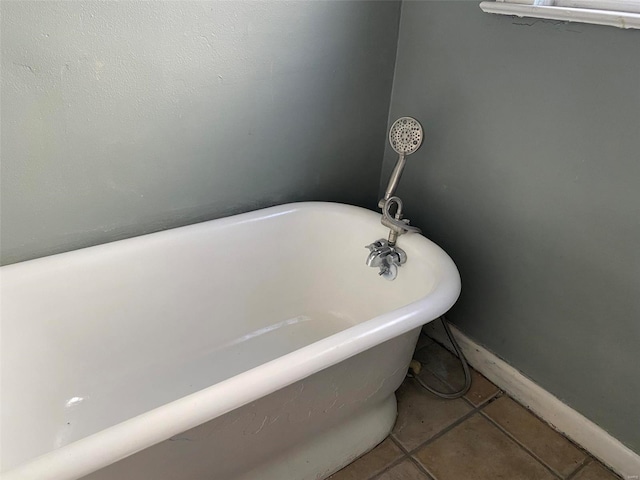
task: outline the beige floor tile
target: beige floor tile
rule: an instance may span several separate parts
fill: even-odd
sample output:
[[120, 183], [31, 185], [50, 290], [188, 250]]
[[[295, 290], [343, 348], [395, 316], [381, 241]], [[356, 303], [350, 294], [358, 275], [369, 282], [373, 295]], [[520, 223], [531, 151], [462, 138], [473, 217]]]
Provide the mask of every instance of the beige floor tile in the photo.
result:
[[586, 455], [564, 437], [523, 407], [507, 396], [503, 396], [486, 406], [482, 411], [531, 451], [543, 462], [564, 478], [575, 471], [585, 460]]
[[424, 474], [411, 460], [407, 459], [378, 477], [376, 477], [376, 480], [431, 480], [426, 474]]
[[388, 438], [371, 451], [358, 459], [346, 467], [329, 477], [330, 480], [367, 480], [387, 467], [396, 460], [403, 456], [403, 453], [397, 445], [389, 438]]
[[479, 406], [484, 402], [496, 395], [499, 391], [498, 387], [496, 386], [479, 373], [472, 369], [471, 368], [472, 382], [470, 389], [464, 397], [475, 406]]
[[592, 461], [573, 478], [573, 480], [617, 480], [620, 478], [612, 473], [598, 462], [596, 461]]
[[475, 414], [439, 438], [417, 451], [415, 456], [437, 480], [458, 480], [462, 479], [485, 480], [503, 479], [508, 480], [551, 480], [555, 478], [551, 473], [488, 420], [480, 415]]
[[[411, 450], [432, 437], [471, 411], [471, 407], [463, 399], [445, 400], [436, 397], [419, 386], [412, 379], [407, 379], [396, 393], [398, 401], [398, 419], [393, 431], [394, 436], [405, 449]], [[422, 372], [421, 377], [424, 381], [438, 389], [447, 388], [444, 384], [428, 372]]]

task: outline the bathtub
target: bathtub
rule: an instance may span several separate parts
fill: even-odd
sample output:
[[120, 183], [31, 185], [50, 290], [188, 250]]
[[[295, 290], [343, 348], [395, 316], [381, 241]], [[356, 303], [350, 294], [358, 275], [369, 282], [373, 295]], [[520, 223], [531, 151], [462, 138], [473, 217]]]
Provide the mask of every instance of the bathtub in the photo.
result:
[[404, 378], [421, 326], [447, 311], [459, 296], [460, 278], [453, 262], [441, 248], [418, 234], [403, 235], [397, 243], [409, 256], [394, 282], [385, 280], [365, 264], [367, 244], [387, 235], [378, 214], [358, 207], [327, 203], [294, 203], [11, 265], [1, 268], [1, 447], [3, 480], [169, 480], [296, 480], [325, 478], [386, 438], [397, 416], [394, 392]]

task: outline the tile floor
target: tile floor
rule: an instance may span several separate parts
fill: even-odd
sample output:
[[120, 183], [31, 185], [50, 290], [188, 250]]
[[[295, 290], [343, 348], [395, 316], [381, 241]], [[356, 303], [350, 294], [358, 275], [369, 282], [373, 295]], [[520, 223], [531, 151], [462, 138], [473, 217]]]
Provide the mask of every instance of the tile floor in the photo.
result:
[[[396, 394], [398, 401], [398, 418], [391, 435], [370, 452], [330, 477], [331, 480], [596, 480], [615, 480], [619, 478], [587, 453], [572, 443], [513, 400], [474, 370], [472, 387], [463, 399], [443, 400], [427, 392], [410, 379], [406, 379]], [[420, 377], [428, 384], [443, 391], [453, 391], [452, 387], [462, 385], [463, 375], [458, 360], [444, 348], [427, 337], [421, 336], [416, 357], [424, 365]]]

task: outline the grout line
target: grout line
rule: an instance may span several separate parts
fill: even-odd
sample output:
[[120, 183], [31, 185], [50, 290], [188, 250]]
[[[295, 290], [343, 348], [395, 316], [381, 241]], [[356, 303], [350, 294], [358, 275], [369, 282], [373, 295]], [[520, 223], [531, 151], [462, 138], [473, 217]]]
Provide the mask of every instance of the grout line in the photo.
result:
[[[503, 395], [512, 398], [497, 386], [497, 392], [476, 405], [469, 400], [466, 394], [461, 398], [470, 406], [472, 410], [445, 428], [411, 450], [406, 449], [394, 435], [390, 435], [395, 444], [425, 473], [431, 477], [436, 478], [422, 463], [413, 456], [417, 451], [434, 442], [473, 416], [478, 413], [503, 433], [522, 450], [540, 464], [556, 478], [562, 480], [570, 480], [576, 477], [587, 465], [593, 461], [591, 454], [563, 435], [561, 436], [578, 448], [586, 457], [565, 477], [559, 472], [554, 469], [544, 461], [526, 445], [482, 411], [488, 405]], [[429, 367], [429, 362], [424, 362], [423, 367], [445, 386], [454, 391], [456, 390], [455, 386], [448, 380]], [[457, 358], [448, 348], [433, 338], [429, 337], [434, 342], [416, 349], [416, 353], [420, 350], [431, 347], [435, 344], [444, 349], [450, 354]], [[470, 366], [472, 372], [479, 373]], [[543, 420], [545, 424], [549, 423]]]
[[[522, 404], [516, 399], [507, 394], [506, 396], [521, 407], [525, 409], [538, 420], [543, 423], [556, 432], [568, 442], [585, 455], [589, 459], [594, 460], [600, 462], [596, 460], [592, 453], [590, 452], [560, 431], [556, 429], [553, 425], [533, 411], [527, 406]], [[572, 472], [570, 475], [574, 474]]]
[[396, 439], [393, 433], [391, 433], [390, 432], [389, 437], [396, 446], [398, 446], [405, 456], [407, 456], [409, 455], [409, 451]]
[[[502, 431], [506, 434], [531, 456], [553, 473], [558, 478], [563, 479], [562, 473], [556, 471], [531, 450], [523, 443], [483, 412], [480, 413]], [[504, 395], [522, 406], [519, 402], [511, 397], [496, 386], [499, 390], [489, 398], [485, 400], [476, 406], [467, 398], [466, 394], [462, 398], [470, 405], [481, 410], [494, 399], [500, 396]], [[558, 432], [562, 437], [581, 451], [586, 456], [585, 460], [579, 465], [567, 476], [565, 480], [572, 478], [578, 470], [581, 470], [586, 462], [592, 457], [591, 453], [586, 451], [581, 447], [561, 433]], [[445, 378], [432, 369], [426, 363], [422, 366], [449, 388], [454, 389], [456, 388]], [[454, 357], [459, 358], [443, 344], [436, 340], [432, 339], [438, 345]], [[537, 418], [548, 426], [546, 421], [541, 419], [527, 408], [523, 406], [525, 408]], [[474, 371], [473, 366], [469, 368]]]
[[539, 463], [555, 477], [562, 480], [562, 476], [556, 472], [543, 462], [532, 452], [502, 428], [494, 422], [483, 413], [482, 409], [494, 401], [501, 396], [502, 392], [499, 390], [496, 394], [477, 406], [464, 399], [473, 408], [469, 412], [431, 437], [412, 449], [405, 448], [392, 432], [390, 436], [396, 445], [411, 459], [419, 464], [422, 468], [430, 477], [435, 478], [431, 471], [414, 457], [415, 453], [429, 444], [434, 442], [476, 414], [480, 414], [484, 418], [488, 420], [494, 425], [519, 447], [535, 460]]
[[496, 422], [485, 413], [481, 411], [480, 414], [487, 420], [496, 427], [509, 438], [517, 445], [528, 454], [532, 457], [549, 471], [556, 477], [563, 480], [563, 476], [548, 465], [536, 454], [523, 443], [512, 434]]
[[593, 461], [591, 457], [587, 456], [585, 460], [570, 474], [568, 476], [566, 480], [570, 480], [576, 477], [579, 473], [579, 472], [583, 470]]
[[[474, 408], [458, 419], [428, 439], [417, 445], [417, 446], [410, 450], [406, 448], [401, 446], [401, 449], [406, 452], [407, 455], [411, 456], [417, 452], [418, 450], [431, 443], [435, 441], [477, 413], [480, 413], [481, 407], [474, 407]], [[398, 445], [400, 442], [395, 436], [392, 432], [393, 439]], [[491, 400], [482, 405], [483, 408], [485, 404], [491, 403]]]
[[[640, 471], [640, 454], [632, 450], [584, 415], [577, 411], [496, 355], [469, 337], [452, 325], [452, 332], [470, 363], [479, 371], [508, 393], [513, 398], [543, 419], [554, 429], [573, 442], [578, 444], [619, 476], [635, 477]], [[430, 330], [429, 336], [443, 340], [440, 331]]]
[[[590, 462], [588, 460], [597, 461], [591, 453], [557, 430], [556, 430], [545, 420], [540, 417], [534, 412], [530, 410], [527, 406], [523, 405], [517, 400], [510, 396], [505, 391], [503, 395], [516, 403], [521, 407], [525, 409], [538, 420], [552, 429], [583, 454], [585, 458], [573, 471], [569, 473], [565, 480], [573, 478], [577, 471], [582, 469], [585, 464]], [[483, 416], [484, 416], [505, 433], [512, 438], [533, 456], [546, 466], [546, 463], [541, 459], [523, 443], [522, 443], [514, 436], [485, 413], [481, 412]], [[558, 476], [562, 478], [561, 472], [557, 472], [547, 465], [549, 469], [553, 470], [556, 474]]]
[[412, 456], [414, 454], [419, 450], [425, 446], [435, 441], [462, 423], [469, 418], [477, 413], [475, 410], [471, 410], [461, 417], [428, 439], [424, 441], [411, 450], [408, 450], [408, 455]]
[[596, 461], [594, 457], [588, 452], [578, 445], [574, 444], [570, 439], [567, 439], [579, 450], [585, 455], [585, 459], [571, 472], [567, 476], [565, 480], [572, 478], [576, 475], [578, 471], [582, 470], [586, 465], [594, 461]]
[[[473, 409], [468, 413], [430, 438], [411, 450], [406, 450], [392, 434], [392, 438], [399, 448], [403, 451], [429, 475], [434, 478], [436, 477], [413, 456], [418, 450], [435, 441], [477, 413], [490, 422], [526, 453], [558, 479], [570, 480], [574, 478], [588, 465], [594, 461], [592, 454], [558, 431], [561, 436], [584, 454], [585, 458], [570, 472], [565, 477], [545, 462], [526, 445], [482, 411], [488, 405], [503, 395], [513, 400], [522, 406], [519, 401], [514, 399], [496, 385], [497, 391], [493, 395], [476, 405], [469, 400], [466, 394], [461, 398]], [[424, 368], [445, 386], [453, 391], [457, 390], [450, 381], [431, 368], [428, 362], [421, 362]], [[434, 344], [445, 350], [451, 355], [458, 358], [448, 347], [436, 339], [427, 335], [433, 342], [416, 349], [414, 355], [421, 350], [433, 347]], [[541, 419], [525, 405], [526, 409], [545, 424], [549, 425], [548, 421]], [[480, 373], [470, 366], [471, 372]]]
[[426, 466], [422, 465], [422, 464], [419, 460], [412, 456], [411, 456], [407, 458], [411, 459], [410, 460], [419, 470], [420, 471], [425, 474], [428, 480], [431, 480], [436, 479], [435, 475], [430, 471], [428, 470]]
[[465, 397], [462, 397], [468, 404], [475, 408], [481, 409], [495, 399], [496, 399], [504, 394], [504, 392], [499, 389], [495, 392], [495, 393], [477, 405], [476, 405]]
[[[475, 413], [479, 413], [505, 434], [530, 456], [556, 477], [561, 480], [569, 480], [573, 478], [591, 461], [593, 461], [591, 454], [560, 433], [560, 435], [583, 453], [586, 456], [582, 463], [565, 478], [561, 473], [556, 471], [545, 462], [536, 454], [509, 432], [492, 419], [482, 411], [485, 407], [502, 396], [506, 396], [520, 405], [518, 402], [496, 386], [499, 390], [479, 404], [475, 405], [465, 397], [460, 397], [473, 409], [462, 417], [410, 451], [403, 447], [393, 434], [391, 435], [393, 440], [406, 455], [413, 459], [413, 454], [423, 447], [436, 440], [469, 418]], [[450, 383], [445, 379], [429, 368], [425, 364], [424, 368], [432, 374], [445, 385], [453, 389]], [[424, 467], [425, 471], [433, 477], [433, 475]], [[544, 423], [547, 424], [545, 420], [540, 420]], [[429, 391], [425, 394], [431, 394]]]
[[367, 479], [370, 480], [374, 480], [378, 478], [388, 471], [390, 470], [404, 461], [408, 458], [410, 458], [405, 454], [400, 457], [392, 462], [386, 467], [372, 476]]

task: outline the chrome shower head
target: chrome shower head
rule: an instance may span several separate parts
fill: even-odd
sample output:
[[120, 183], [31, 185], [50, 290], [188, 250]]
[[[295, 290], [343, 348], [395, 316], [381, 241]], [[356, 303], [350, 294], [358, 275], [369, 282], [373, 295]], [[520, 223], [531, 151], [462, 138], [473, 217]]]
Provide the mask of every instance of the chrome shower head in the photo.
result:
[[423, 131], [422, 127], [418, 121], [411, 117], [401, 117], [393, 123], [389, 133], [389, 140], [392, 147], [399, 155], [409, 155], [413, 153], [421, 146], [423, 139]]
[[392, 124], [389, 134], [389, 140], [392, 147], [399, 155], [398, 161], [393, 171], [387, 188], [384, 197], [380, 200], [379, 205], [382, 208], [386, 200], [393, 196], [398, 184], [403, 170], [407, 155], [414, 153], [421, 145], [423, 140], [423, 130], [421, 124], [415, 119], [411, 117], [401, 117]]

